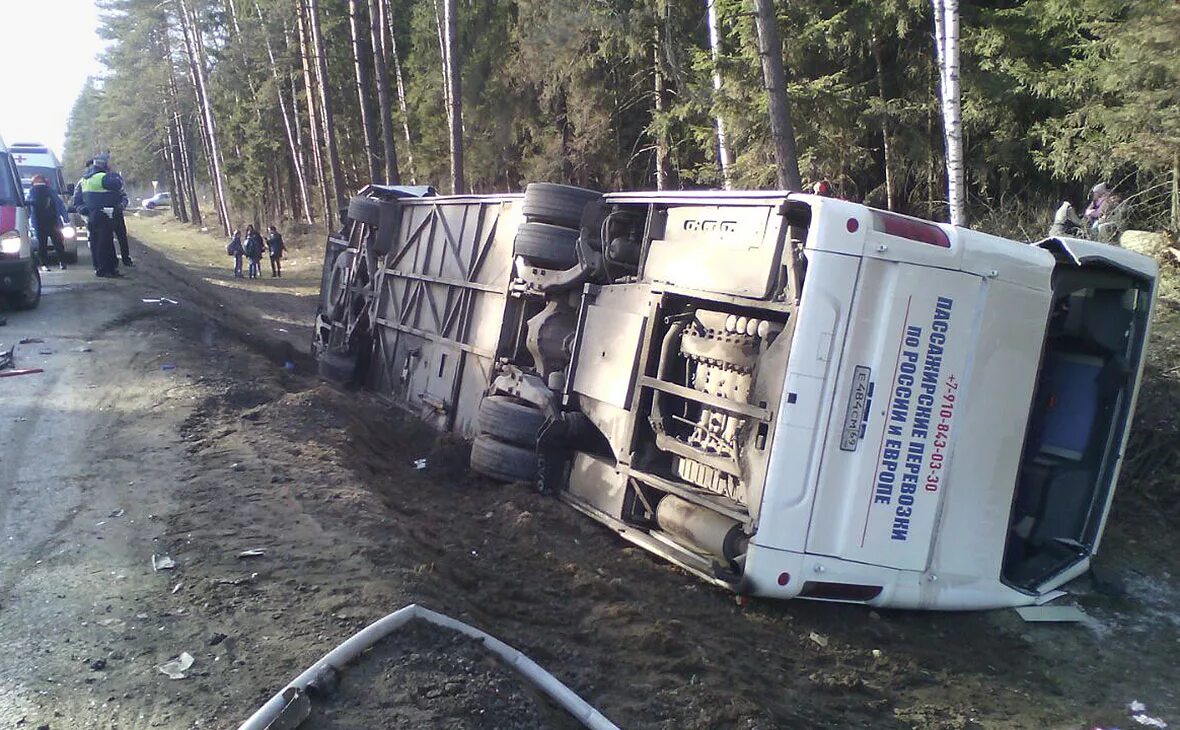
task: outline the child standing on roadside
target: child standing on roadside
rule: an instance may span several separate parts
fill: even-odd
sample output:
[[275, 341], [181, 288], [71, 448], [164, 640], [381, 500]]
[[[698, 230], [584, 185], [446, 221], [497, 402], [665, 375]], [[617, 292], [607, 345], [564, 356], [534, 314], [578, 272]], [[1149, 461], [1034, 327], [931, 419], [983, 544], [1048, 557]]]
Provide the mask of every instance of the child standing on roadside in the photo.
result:
[[261, 274], [261, 262], [264, 244], [261, 236], [252, 225], [248, 225], [246, 230], [245, 253], [250, 262], [249, 267], [249, 279], [259, 278]]
[[269, 235], [266, 243], [269, 250], [269, 254], [272, 273], [272, 278], [282, 276], [281, 263], [282, 257], [285, 250], [285, 244], [281, 236], [273, 224], [269, 228]]
[[234, 275], [237, 279], [242, 277], [242, 262], [245, 251], [241, 239], [240, 231], [235, 230], [231, 240], [226, 249], [227, 254], [234, 257]]

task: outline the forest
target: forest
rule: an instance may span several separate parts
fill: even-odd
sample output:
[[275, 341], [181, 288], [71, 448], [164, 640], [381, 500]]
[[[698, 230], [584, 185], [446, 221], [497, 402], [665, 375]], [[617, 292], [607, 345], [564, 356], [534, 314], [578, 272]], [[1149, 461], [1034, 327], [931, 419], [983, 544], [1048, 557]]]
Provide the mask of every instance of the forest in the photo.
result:
[[[600, 189], [796, 188], [826, 178], [840, 197], [940, 221], [954, 215], [947, 170], [961, 170], [958, 222], [1007, 235], [1039, 236], [1061, 199], [1083, 205], [1091, 184], [1106, 180], [1129, 203], [1135, 227], [1180, 230], [1180, 2], [1163, 0], [509, 0], [99, 0], [106, 51], [71, 112], [65, 150], [67, 174], [78, 175], [89, 156], [106, 149], [133, 189], [171, 190], [177, 218], [224, 231], [252, 221], [330, 226], [348, 196], [370, 182], [433, 185], [441, 192], [515, 192], [531, 181], [565, 182]], [[946, 63], [939, 49], [954, 16], [959, 154], [947, 166]]]

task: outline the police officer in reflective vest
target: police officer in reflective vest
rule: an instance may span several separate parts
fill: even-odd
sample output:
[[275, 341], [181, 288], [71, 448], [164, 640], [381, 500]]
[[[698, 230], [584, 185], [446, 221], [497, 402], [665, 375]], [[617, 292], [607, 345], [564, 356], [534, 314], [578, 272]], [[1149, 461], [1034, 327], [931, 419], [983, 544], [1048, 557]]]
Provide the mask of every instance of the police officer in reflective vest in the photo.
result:
[[119, 174], [109, 171], [109, 155], [102, 154], [95, 157], [91, 166], [86, 172], [76, 190], [74, 202], [76, 207], [82, 214], [87, 216], [90, 248], [96, 275], [100, 277], [118, 277], [113, 220], [114, 210], [121, 204], [123, 181]]

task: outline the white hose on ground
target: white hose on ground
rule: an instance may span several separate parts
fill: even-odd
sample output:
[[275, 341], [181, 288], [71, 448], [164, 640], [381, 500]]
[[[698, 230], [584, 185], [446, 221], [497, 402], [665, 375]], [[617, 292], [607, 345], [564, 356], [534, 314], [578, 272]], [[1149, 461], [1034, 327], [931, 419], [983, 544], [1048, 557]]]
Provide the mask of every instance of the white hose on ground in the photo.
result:
[[292, 688], [304, 694], [309, 683], [328, 666], [339, 671], [359, 655], [410, 621], [418, 619], [455, 631], [481, 641], [485, 647], [499, 656], [584, 725], [592, 730], [619, 730], [619, 728], [560, 681], [522, 653], [483, 631], [455, 619], [412, 603], [392, 613], [364, 628], [328, 653], [272, 697], [240, 726], [238, 730], [264, 730], [281, 715], [287, 703], [283, 693]]

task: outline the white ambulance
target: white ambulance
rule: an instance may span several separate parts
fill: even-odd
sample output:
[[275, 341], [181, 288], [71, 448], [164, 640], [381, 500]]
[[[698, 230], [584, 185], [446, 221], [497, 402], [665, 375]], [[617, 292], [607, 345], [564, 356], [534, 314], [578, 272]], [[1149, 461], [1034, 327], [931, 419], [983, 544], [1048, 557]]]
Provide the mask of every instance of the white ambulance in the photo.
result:
[[[27, 197], [34, 175], [43, 175], [54, 193], [62, 198], [68, 209], [72, 204], [73, 185], [65, 181], [62, 165], [53, 151], [46, 145], [34, 142], [12, 143], [10, 151], [20, 173], [22, 185]], [[78, 213], [72, 213], [68, 224], [62, 227], [66, 264], [76, 263], [78, 259], [78, 237], [85, 238], [85, 225]], [[49, 248], [51, 255], [54, 250], [51, 243]]]
[[1108, 245], [1057, 237], [1029, 245], [829, 198], [772, 192], [590, 193], [560, 186], [533, 185], [521, 196], [388, 199], [353, 200], [351, 229], [329, 240], [317, 344], [330, 371], [355, 375], [436, 425], [474, 437], [472, 468], [502, 481], [533, 480], [623, 537], [741, 595], [853, 602], [902, 608], [973, 609], [1033, 604], [1057, 597], [1059, 586], [1084, 573], [1099, 546], [1127, 441], [1156, 291], [1157, 266], [1151, 259]]

